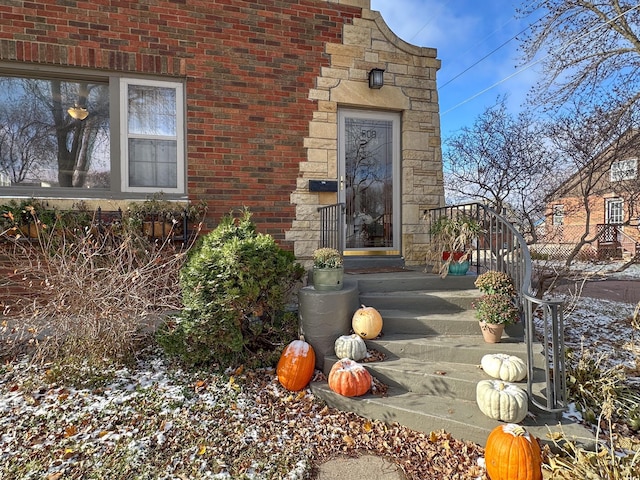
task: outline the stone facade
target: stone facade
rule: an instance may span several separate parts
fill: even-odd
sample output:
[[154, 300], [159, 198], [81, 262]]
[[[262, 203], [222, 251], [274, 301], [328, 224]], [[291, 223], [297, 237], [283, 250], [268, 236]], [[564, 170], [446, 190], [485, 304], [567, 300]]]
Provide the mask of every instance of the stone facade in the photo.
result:
[[[413, 46], [398, 38], [388, 27], [379, 13], [365, 8], [361, 18], [354, 18], [353, 24], [344, 24], [341, 43], [327, 43], [325, 49], [331, 64], [322, 68], [314, 89], [309, 92], [309, 99], [316, 102], [318, 107], [309, 126], [309, 133], [304, 142], [307, 152], [306, 161], [302, 162], [295, 192], [291, 196], [291, 203], [296, 206], [296, 217], [286, 238], [294, 243], [296, 257], [307, 260], [319, 245], [320, 223], [317, 207], [337, 203], [337, 194], [324, 192], [310, 192], [308, 188], [309, 180], [320, 178], [337, 179], [338, 153], [338, 108], [343, 107], [356, 107], [401, 112], [402, 228], [402, 255], [408, 265], [424, 264], [427, 241], [426, 223], [421, 219], [425, 209], [444, 205], [439, 114], [436, 80], [436, 73], [440, 65], [434, 49]], [[384, 68], [384, 87], [378, 90], [368, 88], [368, 71], [373, 68]]]

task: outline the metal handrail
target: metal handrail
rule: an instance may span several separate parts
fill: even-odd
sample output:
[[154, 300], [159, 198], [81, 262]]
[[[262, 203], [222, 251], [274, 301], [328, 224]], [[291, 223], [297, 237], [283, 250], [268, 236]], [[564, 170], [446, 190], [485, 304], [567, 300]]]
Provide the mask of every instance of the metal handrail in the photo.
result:
[[[485, 205], [474, 203], [460, 205], [448, 206], [425, 211], [425, 217], [430, 223], [443, 216], [451, 218], [457, 215], [465, 215], [479, 222], [483, 230], [474, 247], [474, 263], [478, 274], [487, 270], [497, 270], [509, 274], [514, 281], [518, 292], [517, 297], [521, 310], [521, 319], [524, 324], [524, 339], [527, 351], [527, 390], [531, 403], [544, 411], [558, 413], [565, 411], [568, 403], [565, 361], [564, 328], [562, 301], [556, 300], [545, 300], [538, 297], [532, 286], [532, 265], [530, 253], [524, 237], [507, 219]], [[533, 392], [533, 383], [536, 361], [534, 349], [534, 338], [540, 337], [544, 359], [545, 402], [539, 402]], [[536, 331], [533, 320], [535, 315], [539, 315], [540, 331]]]
[[344, 251], [344, 232], [345, 224], [344, 220], [345, 206], [344, 202], [321, 207], [316, 210], [320, 213], [320, 247], [334, 248], [340, 252]]

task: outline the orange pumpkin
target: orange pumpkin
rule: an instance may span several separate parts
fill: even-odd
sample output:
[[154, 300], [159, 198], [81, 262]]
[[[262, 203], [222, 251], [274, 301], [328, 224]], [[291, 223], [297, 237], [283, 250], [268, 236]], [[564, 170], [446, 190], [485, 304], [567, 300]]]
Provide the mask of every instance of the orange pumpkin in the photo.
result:
[[331, 369], [328, 378], [328, 385], [331, 390], [339, 394], [347, 397], [351, 397], [363, 395], [371, 388], [372, 378], [366, 368], [360, 364], [348, 358], [344, 358], [335, 363]]
[[485, 447], [485, 460], [487, 473], [492, 480], [542, 480], [541, 457], [541, 450], [537, 439], [526, 431], [524, 427], [512, 423], [497, 426], [489, 435]]
[[310, 381], [313, 375], [315, 367], [315, 353], [312, 346], [303, 340], [294, 340], [284, 349], [278, 362], [276, 372], [279, 381], [287, 390], [296, 391], [303, 389]]
[[355, 333], [361, 337], [367, 339], [372, 339], [377, 337], [382, 330], [383, 324], [383, 320], [379, 312], [375, 308], [362, 305], [354, 314], [352, 318], [352, 327]]

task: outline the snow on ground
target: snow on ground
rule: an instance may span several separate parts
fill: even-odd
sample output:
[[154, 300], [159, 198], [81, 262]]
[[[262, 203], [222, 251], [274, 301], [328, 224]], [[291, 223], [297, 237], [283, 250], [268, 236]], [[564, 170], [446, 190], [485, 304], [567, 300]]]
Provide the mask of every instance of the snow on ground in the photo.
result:
[[[312, 464], [335, 455], [369, 451], [397, 461], [409, 478], [482, 478], [483, 470], [478, 464], [483, 452], [472, 444], [459, 442], [443, 432], [423, 434], [329, 409], [316, 400], [309, 391], [288, 392], [280, 386], [273, 371], [213, 373], [205, 371], [187, 373], [172, 365], [157, 351], [151, 351], [134, 367], [105, 372], [112, 378], [106, 385], [82, 389], [47, 380], [47, 370], [19, 362], [0, 365], [0, 476], [3, 480], [32, 479], [63, 480], [69, 478], [152, 479], [197, 478], [226, 479], [308, 478]], [[578, 350], [583, 347], [609, 355], [608, 363], [623, 363], [633, 375], [640, 375], [640, 331], [633, 328], [634, 304], [587, 298], [568, 298], [569, 309], [566, 314], [566, 345]], [[640, 267], [619, 275], [640, 279]], [[607, 278], [621, 278], [617, 273]]]

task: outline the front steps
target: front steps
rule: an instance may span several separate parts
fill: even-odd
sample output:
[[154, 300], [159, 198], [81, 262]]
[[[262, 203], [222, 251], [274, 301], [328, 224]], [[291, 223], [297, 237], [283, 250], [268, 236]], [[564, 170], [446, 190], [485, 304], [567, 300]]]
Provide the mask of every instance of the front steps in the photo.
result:
[[[389, 387], [385, 397], [370, 394], [355, 398], [344, 397], [331, 392], [326, 382], [312, 382], [311, 390], [329, 405], [342, 410], [354, 412], [368, 418], [399, 423], [415, 430], [429, 432], [444, 429], [458, 439], [472, 441], [483, 446], [490, 431], [501, 422], [489, 419], [477, 408], [475, 391], [478, 381], [491, 378], [479, 367], [482, 356], [487, 353], [506, 353], [526, 359], [522, 325], [510, 326], [499, 344], [484, 343], [471, 303], [481, 295], [473, 284], [476, 276], [448, 277], [444, 279], [418, 271], [408, 272], [349, 275], [347, 280], [357, 281], [360, 303], [377, 308], [383, 317], [384, 324], [382, 334], [376, 340], [366, 340], [368, 348], [384, 353], [386, 357], [385, 361], [363, 363], [374, 377]], [[530, 405], [530, 415], [521, 424], [544, 442], [550, 431], [563, 430], [565, 434], [581, 443], [592, 443], [591, 431], [566, 419], [540, 411]], [[323, 371], [326, 375], [337, 358], [325, 355]], [[545, 384], [539, 381], [534, 386], [534, 395], [544, 391]], [[536, 380], [543, 379], [542, 370], [536, 368]], [[526, 392], [526, 382], [521, 382], [521, 386]]]

